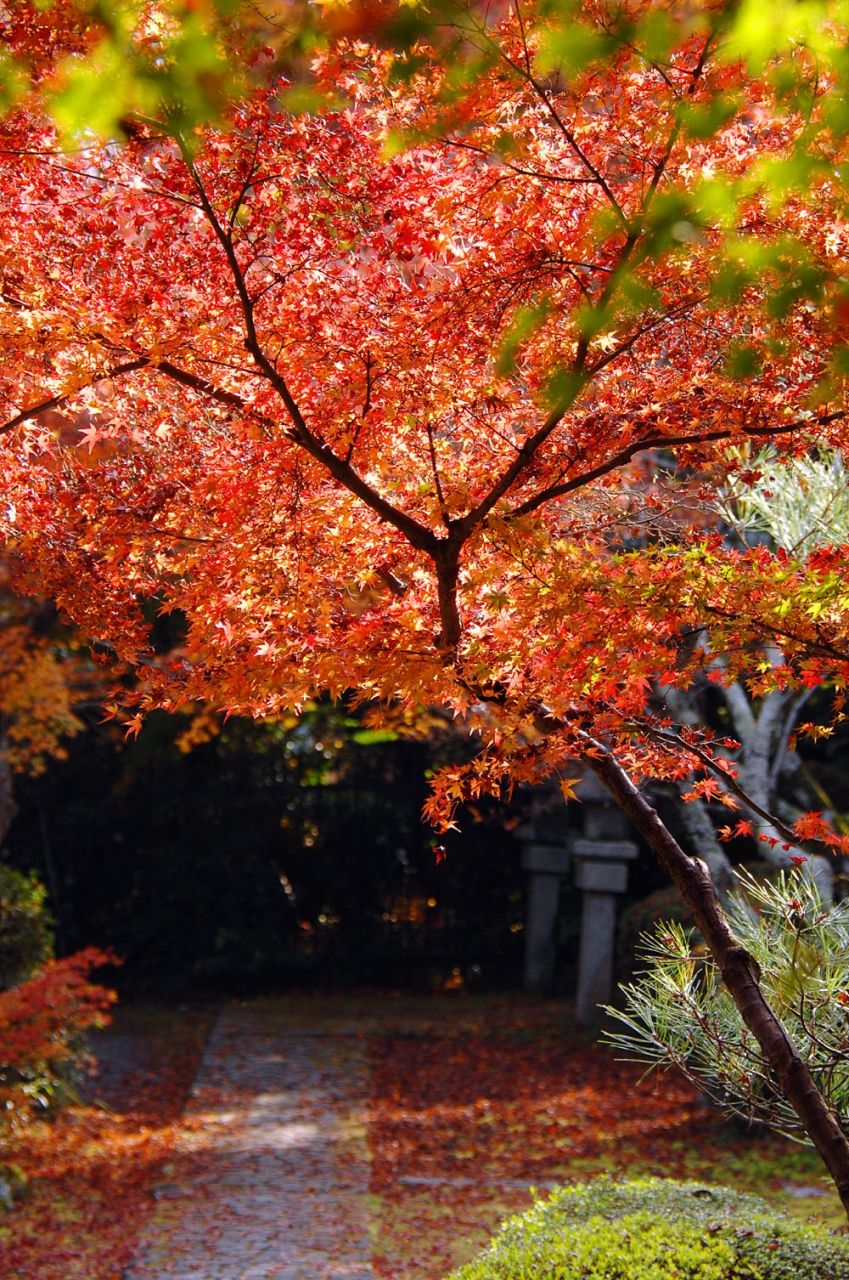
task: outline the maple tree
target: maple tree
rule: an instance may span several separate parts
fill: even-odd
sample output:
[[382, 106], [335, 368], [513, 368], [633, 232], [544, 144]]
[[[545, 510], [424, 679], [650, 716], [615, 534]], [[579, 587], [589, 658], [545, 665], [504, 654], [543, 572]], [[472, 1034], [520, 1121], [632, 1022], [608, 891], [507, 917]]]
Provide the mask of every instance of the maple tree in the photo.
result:
[[45, 908], [46, 891], [33, 874], [25, 876], [0, 864], [0, 1131], [0, 1143], [9, 1127], [13, 1129], [31, 1119], [33, 1110], [66, 1099], [76, 1074], [90, 1062], [84, 1043], [87, 1030], [105, 1025], [109, 1006], [117, 999], [116, 993], [90, 981], [91, 970], [118, 962], [113, 954], [91, 947], [56, 961], [53, 953], [52, 917]]
[[91, 970], [115, 962], [115, 957], [94, 948], [87, 948], [60, 960], [51, 959], [36, 973], [17, 985], [0, 993], [0, 1030], [2, 1034], [2, 1059], [0, 1063], [0, 1094], [6, 1123], [27, 1119], [33, 1105], [46, 1106], [68, 1077], [69, 1068], [85, 1066], [84, 1033], [108, 1023], [107, 1011], [118, 997], [114, 991], [89, 981]]
[[[475, 7], [454, 12], [456, 63], [422, 42], [405, 54], [341, 39], [316, 56], [310, 114], [289, 115], [257, 49], [245, 59], [255, 80], [228, 108], [225, 127], [190, 128], [173, 107], [135, 116], [125, 144], [79, 135], [75, 151], [62, 150], [35, 77], [3, 124], [2, 373], [6, 534], [37, 589], [142, 672], [129, 729], [148, 708], [214, 698], [223, 708], [265, 716], [324, 692], [375, 704], [442, 705], [482, 735], [473, 765], [440, 776], [429, 815], [447, 822], [459, 797], [540, 778], [576, 756], [601, 777], [681, 888], [731, 992], [849, 1204], [849, 1142], [761, 993], [754, 964], [728, 927], [702, 863], [681, 851], [637, 787], [639, 778], [705, 772], [693, 792], [746, 801], [723, 742], [651, 708], [653, 684], [685, 689], [721, 654], [723, 680], [746, 679], [750, 693], [846, 680], [845, 547], [820, 547], [801, 562], [782, 550], [730, 548], [716, 529], [690, 523], [687, 504], [731, 465], [725, 444], [770, 439], [790, 453], [844, 442], [847, 298], [844, 164], [847, 120], [840, 93], [845, 15], [841, 6], [788, 6], [772, 37], [752, 4], [663, 7], [635, 2], [564, 9], [519, 5], [490, 22]], [[164, 660], [151, 651], [142, 602], [152, 599], [186, 619], [183, 652]], [[776, 819], [776, 839], [845, 844], [817, 814], [788, 827]], [[29, 39], [26, 5], [5, 24], [10, 50]], [[763, 645], [780, 646], [781, 662], [763, 661]]]

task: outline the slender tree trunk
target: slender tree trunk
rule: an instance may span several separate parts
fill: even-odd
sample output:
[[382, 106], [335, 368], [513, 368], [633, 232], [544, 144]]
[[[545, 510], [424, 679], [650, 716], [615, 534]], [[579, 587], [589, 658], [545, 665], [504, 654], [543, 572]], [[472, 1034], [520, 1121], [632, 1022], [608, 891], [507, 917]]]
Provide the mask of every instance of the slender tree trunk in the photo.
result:
[[[768, 811], [773, 809], [780, 760], [786, 749], [787, 739], [797, 711], [803, 701], [795, 691], [773, 690], [762, 699], [759, 712], [756, 716], [750, 699], [740, 682], [735, 682], [723, 689], [724, 697], [742, 748], [739, 782], [755, 802]], [[759, 852], [775, 867], [790, 868], [793, 854], [808, 856], [805, 873], [815, 882], [822, 904], [831, 905], [834, 895], [834, 879], [831, 861], [818, 855], [812, 857], [800, 848], [785, 848], [786, 843], [774, 826], [752, 811], [751, 818], [756, 833], [768, 839]], [[782, 661], [779, 651], [768, 649], [768, 656], [775, 667]]]
[[738, 942], [721, 908], [706, 865], [699, 859], [686, 855], [614, 756], [598, 743], [585, 761], [609, 790], [636, 828], [640, 831], [690, 907], [706, 943], [721, 972], [722, 978], [744, 1021], [761, 1046], [786, 1098], [790, 1101], [835, 1183], [845, 1210], [849, 1218], [849, 1141], [838, 1115], [831, 1109], [816, 1085], [810, 1071], [761, 991], [757, 962]]

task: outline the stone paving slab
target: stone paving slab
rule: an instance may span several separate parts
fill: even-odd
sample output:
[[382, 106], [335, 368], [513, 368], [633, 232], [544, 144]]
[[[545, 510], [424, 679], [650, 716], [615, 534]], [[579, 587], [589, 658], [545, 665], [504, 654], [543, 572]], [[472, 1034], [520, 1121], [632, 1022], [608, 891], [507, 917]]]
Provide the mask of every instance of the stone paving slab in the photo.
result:
[[143, 1230], [135, 1262], [124, 1274], [125, 1280], [373, 1280], [367, 1224], [368, 1154], [361, 1114], [368, 1100], [368, 1068], [365, 1041], [343, 1026], [327, 1036], [293, 1024], [284, 1014], [261, 1008], [233, 1008], [221, 1013], [210, 1036], [187, 1106], [176, 1158], [164, 1169], [154, 1193], [156, 1205]]

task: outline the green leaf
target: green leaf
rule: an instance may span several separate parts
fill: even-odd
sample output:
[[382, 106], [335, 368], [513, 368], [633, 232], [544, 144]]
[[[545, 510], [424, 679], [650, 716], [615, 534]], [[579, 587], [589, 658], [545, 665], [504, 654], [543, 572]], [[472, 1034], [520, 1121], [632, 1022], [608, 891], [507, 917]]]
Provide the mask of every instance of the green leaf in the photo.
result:
[[[304, 82], [300, 82], [290, 86], [280, 94], [280, 102], [283, 109], [294, 116], [307, 115], [311, 114], [318, 115], [330, 109], [343, 105], [340, 99], [331, 100], [326, 90], [317, 87]], [[406, 142], [396, 148], [400, 151], [404, 149]]]
[[577, 21], [567, 21], [562, 25], [549, 30], [542, 38], [536, 64], [536, 72], [546, 75], [557, 69], [567, 74], [576, 75], [609, 58], [619, 47], [619, 40], [607, 32], [595, 30]]
[[546, 402], [552, 410], [566, 411], [577, 399], [585, 385], [585, 378], [581, 373], [570, 369], [561, 369], [552, 373], [548, 379], [545, 390]]
[[757, 376], [761, 373], [763, 368], [761, 354], [755, 346], [744, 344], [739, 344], [732, 347], [729, 352], [726, 362], [725, 371], [730, 378], [741, 380]]
[[387, 729], [377, 729], [375, 730], [362, 730], [352, 735], [353, 742], [359, 745], [372, 745], [376, 744], [396, 741], [399, 735], [395, 732]]
[[520, 347], [542, 327], [552, 310], [552, 302], [547, 296], [537, 302], [518, 308], [508, 329], [501, 341], [496, 358], [495, 369], [497, 375], [502, 377], [515, 369], [517, 355]]
[[648, 61], [658, 63], [665, 61], [680, 39], [680, 28], [665, 8], [657, 7], [650, 10], [640, 22], [635, 37], [635, 41]]
[[84, 130], [108, 139], [120, 133], [120, 120], [131, 113], [154, 114], [157, 108], [156, 95], [139, 79], [130, 61], [123, 57], [113, 41], [103, 41], [87, 59], [67, 61], [59, 72], [64, 86], [52, 97], [51, 110], [67, 146]]
[[686, 100], [679, 108], [679, 118], [686, 136], [698, 139], [708, 139], [712, 137], [729, 123], [741, 108], [743, 98], [738, 94], [717, 94], [708, 101], [695, 104]]

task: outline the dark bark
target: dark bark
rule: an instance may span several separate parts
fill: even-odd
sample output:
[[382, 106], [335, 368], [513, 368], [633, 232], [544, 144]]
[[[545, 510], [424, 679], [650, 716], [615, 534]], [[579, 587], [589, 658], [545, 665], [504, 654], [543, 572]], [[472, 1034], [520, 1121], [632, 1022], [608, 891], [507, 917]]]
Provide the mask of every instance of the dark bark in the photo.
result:
[[829, 1107], [797, 1049], [767, 1001], [760, 986], [757, 962], [739, 943], [722, 910], [705, 863], [685, 853], [613, 755], [600, 745], [594, 745], [592, 753], [586, 756], [586, 764], [594, 771], [650, 846], [661, 865], [668, 872], [693, 913], [696, 922], [745, 1023], [760, 1045], [786, 1098], [790, 1102], [833, 1179], [844, 1208], [849, 1218], [849, 1142], [839, 1116]]
[[454, 655], [462, 635], [462, 628], [457, 599], [457, 585], [459, 573], [459, 546], [455, 540], [444, 539], [438, 542], [436, 550], [431, 553], [437, 575], [438, 595], [442, 632], [437, 641], [438, 647]]

